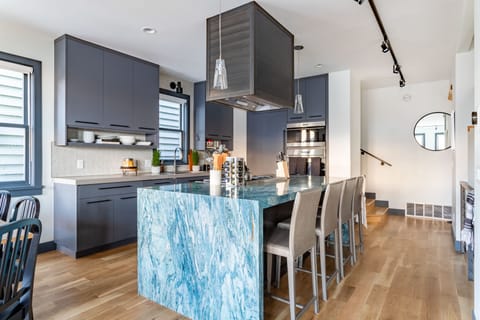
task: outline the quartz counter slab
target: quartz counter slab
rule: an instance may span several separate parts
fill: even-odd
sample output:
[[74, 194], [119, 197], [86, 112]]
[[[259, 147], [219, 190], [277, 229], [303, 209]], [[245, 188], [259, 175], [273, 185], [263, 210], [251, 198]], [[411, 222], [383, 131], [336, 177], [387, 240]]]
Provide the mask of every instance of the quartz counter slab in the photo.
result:
[[143, 296], [192, 319], [263, 319], [263, 210], [293, 200], [297, 191], [324, 187], [324, 180], [320, 177], [296, 177], [289, 180], [260, 181], [233, 189], [222, 187], [212, 187], [207, 183], [189, 183], [138, 189], [138, 292]]
[[207, 178], [209, 175], [209, 173], [204, 171], [203, 172], [193, 173], [194, 172], [176, 173], [178, 174], [168, 173], [155, 174], [147, 173], [140, 173], [137, 175], [123, 175], [119, 174], [113, 175], [96, 175], [82, 176], [60, 177], [53, 178], [53, 182], [56, 183], [72, 185], [80, 185], [99, 184], [106, 183], [127, 182], [142, 181], [151, 180], [174, 179], [202, 177]]

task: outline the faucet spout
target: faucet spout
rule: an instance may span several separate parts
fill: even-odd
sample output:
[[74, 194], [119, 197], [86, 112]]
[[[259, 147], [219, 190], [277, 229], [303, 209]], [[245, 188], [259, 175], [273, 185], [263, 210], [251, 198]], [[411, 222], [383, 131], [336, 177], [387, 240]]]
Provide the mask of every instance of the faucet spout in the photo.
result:
[[174, 165], [173, 163], [174, 169], [174, 174], [178, 173], [177, 172], [177, 167], [176, 163], [177, 157], [177, 150], [181, 152], [183, 151], [181, 147], [176, 147], [174, 151]]

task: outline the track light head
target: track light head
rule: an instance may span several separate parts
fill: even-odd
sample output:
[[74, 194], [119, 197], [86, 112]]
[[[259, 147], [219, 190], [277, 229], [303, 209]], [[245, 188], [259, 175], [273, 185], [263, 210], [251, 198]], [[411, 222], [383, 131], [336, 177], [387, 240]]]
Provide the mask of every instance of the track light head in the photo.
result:
[[364, 0], [353, 0], [356, 2], [360, 5], [362, 4]]
[[384, 53], [388, 53], [390, 51], [389, 42], [388, 40], [384, 40], [381, 45], [382, 51]]
[[406, 83], [404, 79], [400, 79], [399, 84], [401, 88], [405, 87]]
[[400, 66], [398, 64], [394, 64], [393, 67], [393, 72], [394, 74], [398, 74], [400, 70]]

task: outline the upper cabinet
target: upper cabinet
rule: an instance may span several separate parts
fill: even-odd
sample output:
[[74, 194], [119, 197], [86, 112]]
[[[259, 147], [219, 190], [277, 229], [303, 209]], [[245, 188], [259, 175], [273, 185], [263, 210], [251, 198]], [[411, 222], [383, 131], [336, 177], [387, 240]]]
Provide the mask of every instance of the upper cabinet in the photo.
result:
[[103, 130], [111, 132], [122, 132], [155, 136], [158, 130], [159, 69], [158, 65], [69, 36], [65, 35], [55, 40], [55, 140], [58, 145], [65, 145], [67, 141], [67, 128], [73, 128]]
[[205, 102], [206, 90], [206, 81], [195, 83], [194, 88], [194, 100], [195, 122], [195, 149], [200, 150], [205, 150], [205, 144], [206, 140], [214, 140], [219, 141], [227, 146], [230, 150], [233, 149], [233, 108], [225, 105], [214, 102]]
[[294, 114], [292, 109], [288, 111], [288, 122], [301, 122], [324, 121], [326, 120], [326, 113], [328, 109], [328, 74], [304, 78], [295, 81], [295, 90], [297, 90], [297, 81], [299, 81], [299, 90], [302, 95], [304, 110], [304, 114]]

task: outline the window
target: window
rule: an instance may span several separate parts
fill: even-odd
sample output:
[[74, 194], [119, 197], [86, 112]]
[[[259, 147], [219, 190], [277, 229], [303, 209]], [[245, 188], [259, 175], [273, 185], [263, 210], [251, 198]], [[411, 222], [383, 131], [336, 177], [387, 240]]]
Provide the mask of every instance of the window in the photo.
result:
[[41, 194], [42, 167], [41, 154], [41, 62], [0, 52], [0, 189], [8, 189], [13, 196], [32, 195]]
[[177, 160], [184, 160], [186, 157], [186, 153], [188, 150], [189, 106], [189, 96], [171, 92], [162, 89], [160, 90], [159, 107], [159, 149], [161, 153], [161, 160], [173, 160], [174, 158], [175, 149], [178, 147], [182, 147], [182, 152], [177, 152]]

